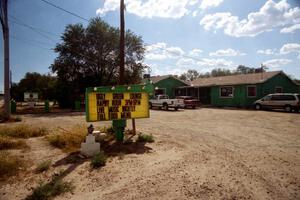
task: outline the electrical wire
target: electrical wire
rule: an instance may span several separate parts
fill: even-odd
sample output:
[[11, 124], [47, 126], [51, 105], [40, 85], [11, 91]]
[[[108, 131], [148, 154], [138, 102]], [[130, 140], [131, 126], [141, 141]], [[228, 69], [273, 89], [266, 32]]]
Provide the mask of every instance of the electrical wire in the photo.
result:
[[55, 4], [45, 0], [41, 0], [41, 1], [58, 9], [72, 15], [85, 21], [89, 22], [89, 20], [73, 12], [67, 10], [57, 5], [55, 5]]

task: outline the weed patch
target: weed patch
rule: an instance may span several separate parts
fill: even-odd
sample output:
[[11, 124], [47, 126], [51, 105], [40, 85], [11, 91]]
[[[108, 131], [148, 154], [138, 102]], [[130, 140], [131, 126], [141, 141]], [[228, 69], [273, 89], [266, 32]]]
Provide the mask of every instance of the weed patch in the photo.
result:
[[152, 134], [148, 135], [150, 134], [145, 134], [141, 133], [138, 135], [137, 142], [147, 142], [151, 143], [154, 142], [154, 138]]
[[92, 158], [91, 163], [92, 168], [98, 168], [104, 166], [105, 166], [107, 158], [107, 156], [102, 152], [101, 152], [97, 154]]
[[47, 171], [50, 167], [52, 163], [52, 161], [50, 160], [46, 160], [48, 161], [44, 161], [40, 163], [39, 163], [35, 171], [38, 173], [40, 173], [44, 171]]
[[69, 192], [72, 192], [74, 188], [73, 184], [71, 182], [67, 182], [63, 181], [63, 179], [62, 175], [58, 175], [56, 176], [54, 175], [49, 183], [42, 183], [36, 188], [34, 190], [30, 196], [26, 196], [28, 197], [24, 200], [46, 200], [51, 199], [61, 194]]

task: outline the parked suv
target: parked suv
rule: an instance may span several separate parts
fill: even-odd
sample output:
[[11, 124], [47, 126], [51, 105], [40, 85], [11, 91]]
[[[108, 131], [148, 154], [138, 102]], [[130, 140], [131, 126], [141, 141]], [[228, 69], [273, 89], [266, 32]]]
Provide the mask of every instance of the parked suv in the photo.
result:
[[254, 102], [255, 108], [257, 110], [264, 109], [262, 108], [273, 109], [283, 109], [287, 112], [292, 112], [292, 110], [296, 110], [294, 111], [298, 112], [300, 108], [300, 94], [280, 93], [276, 93], [278, 94], [270, 94]]

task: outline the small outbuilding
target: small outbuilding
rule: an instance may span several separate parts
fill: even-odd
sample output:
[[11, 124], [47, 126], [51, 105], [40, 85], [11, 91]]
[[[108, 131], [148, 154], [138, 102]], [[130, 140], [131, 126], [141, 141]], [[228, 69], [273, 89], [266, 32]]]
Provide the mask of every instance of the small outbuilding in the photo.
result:
[[154, 93], [155, 96], [158, 95], [164, 94], [169, 96], [171, 98], [175, 98], [175, 89], [179, 87], [188, 86], [188, 83], [185, 82], [174, 76], [170, 75], [166, 75], [162, 76], [153, 76], [149, 78], [145, 78], [144, 77], [143, 82], [146, 82], [147, 79], [151, 79], [150, 80], [154, 85], [155, 90]]
[[210, 104], [214, 106], [225, 106], [244, 107], [248, 107], [252, 105], [254, 101], [263, 97], [268, 94], [275, 93], [299, 93], [299, 85], [289, 78], [284, 72], [280, 71], [271, 71], [273, 72], [268, 72], [248, 74], [244, 74], [225, 76], [220, 77], [200, 78], [195, 80], [191, 82], [190, 86], [178, 87], [175, 91], [175, 95], [184, 95], [193, 96], [201, 101], [202, 104]]

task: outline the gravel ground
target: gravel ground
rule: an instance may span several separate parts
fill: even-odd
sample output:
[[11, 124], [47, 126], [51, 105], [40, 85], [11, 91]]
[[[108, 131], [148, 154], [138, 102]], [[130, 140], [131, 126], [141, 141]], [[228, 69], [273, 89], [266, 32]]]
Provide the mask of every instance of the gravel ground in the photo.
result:
[[[84, 162], [72, 168], [72, 169], [64, 179], [73, 182], [76, 188], [73, 193], [64, 194], [54, 199], [108, 199], [246, 199], [300, 199], [300, 113], [290, 113], [228, 109], [203, 108], [195, 110], [167, 111], [151, 110], [151, 118], [136, 120], [137, 129], [145, 133], [152, 133], [155, 137], [155, 143], [138, 146], [134, 152], [110, 158], [105, 167], [97, 170], [91, 170], [88, 162]], [[42, 180], [46, 181], [56, 170], [73, 167], [69, 164], [51, 168], [48, 172], [38, 175], [28, 171], [25, 176], [14, 178], [0, 185], [0, 200], [23, 199]], [[73, 114], [27, 115], [22, 116], [23, 122], [35, 126], [46, 126], [54, 132], [59, 127], [68, 128], [75, 124], [86, 123], [82, 112]], [[59, 150], [52, 148], [41, 138], [34, 138], [26, 142], [33, 147], [24, 156], [33, 159], [33, 167], [40, 159], [49, 158], [55, 161], [67, 156]], [[108, 122], [94, 124], [98, 126], [110, 124]], [[17, 123], [12, 123], [8, 126], [13, 126]], [[130, 128], [130, 120], [127, 124]]]

